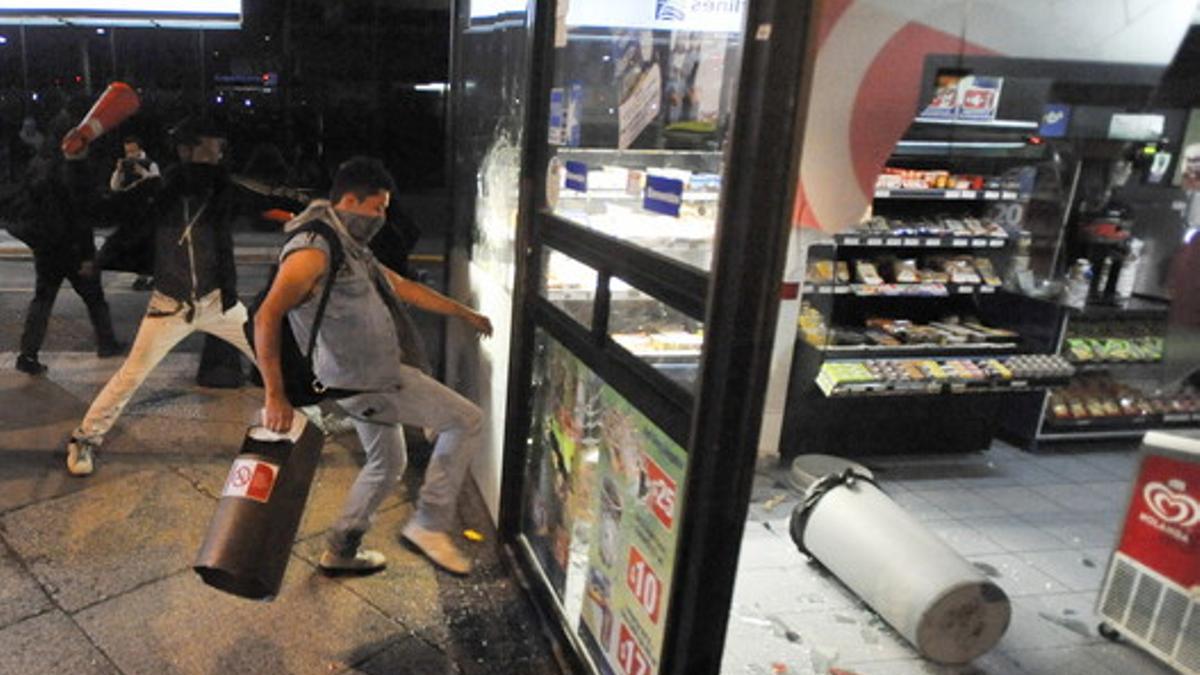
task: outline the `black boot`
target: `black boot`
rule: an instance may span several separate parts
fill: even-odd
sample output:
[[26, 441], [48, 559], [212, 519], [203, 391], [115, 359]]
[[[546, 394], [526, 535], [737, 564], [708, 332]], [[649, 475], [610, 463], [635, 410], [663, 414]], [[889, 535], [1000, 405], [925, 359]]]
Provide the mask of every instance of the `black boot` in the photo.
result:
[[43, 374], [49, 369], [45, 365], [38, 361], [37, 357], [24, 354], [21, 354], [17, 357], [15, 366], [17, 370], [32, 376], [38, 376]]
[[97, 348], [97, 356], [101, 358], [107, 358], [123, 354], [125, 346], [116, 339], [113, 329], [110, 310], [106, 301], [102, 301], [89, 303], [87, 307], [96, 338]]

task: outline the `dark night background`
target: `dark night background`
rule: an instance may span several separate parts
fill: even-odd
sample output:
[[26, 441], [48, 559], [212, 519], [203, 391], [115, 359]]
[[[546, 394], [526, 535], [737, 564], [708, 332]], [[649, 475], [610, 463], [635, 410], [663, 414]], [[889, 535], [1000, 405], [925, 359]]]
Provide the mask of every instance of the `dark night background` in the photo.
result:
[[242, 30], [189, 30], [144, 28], [26, 27], [27, 80], [22, 64], [20, 27], [0, 26], [0, 125], [0, 183], [18, 179], [24, 150], [16, 135], [24, 118], [33, 115], [44, 134], [53, 118], [65, 105], [76, 122], [110, 81], [122, 80], [137, 88], [143, 99], [142, 112], [93, 147], [101, 171], [110, 171], [123, 134], [141, 135], [152, 158], [165, 165], [172, 160], [165, 142], [165, 129], [188, 114], [201, 109], [229, 131], [231, 170], [244, 171], [249, 165], [266, 175], [287, 172], [294, 185], [321, 188], [328, 172], [349, 155], [364, 153], [382, 157], [397, 177], [401, 193], [441, 193], [447, 186], [445, 93], [415, 85], [447, 82], [449, 55], [449, 0], [244, 0]]

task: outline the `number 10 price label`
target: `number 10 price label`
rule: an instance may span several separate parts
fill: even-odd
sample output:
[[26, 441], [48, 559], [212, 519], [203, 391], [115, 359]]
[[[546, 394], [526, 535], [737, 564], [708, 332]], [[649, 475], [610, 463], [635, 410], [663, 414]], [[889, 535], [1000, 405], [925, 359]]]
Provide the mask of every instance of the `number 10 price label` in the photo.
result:
[[637, 548], [630, 546], [627, 573], [627, 585], [640, 605], [645, 609], [651, 620], [655, 625], [659, 622], [662, 591], [662, 583], [658, 576]]

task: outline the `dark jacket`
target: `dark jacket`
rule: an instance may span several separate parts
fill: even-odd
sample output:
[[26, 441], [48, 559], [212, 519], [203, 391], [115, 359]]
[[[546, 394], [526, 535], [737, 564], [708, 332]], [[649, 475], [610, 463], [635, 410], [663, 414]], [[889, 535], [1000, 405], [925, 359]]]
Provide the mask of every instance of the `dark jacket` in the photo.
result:
[[96, 251], [92, 232], [85, 219], [77, 213], [81, 199], [68, 187], [67, 173], [71, 168], [65, 161], [51, 153], [42, 153], [30, 161], [20, 189], [12, 199], [10, 232], [23, 240], [38, 254], [53, 253], [64, 265], [75, 266], [84, 261], [94, 259]]
[[[231, 190], [228, 178], [221, 173], [210, 188], [199, 190], [187, 186], [180, 167], [176, 166], [168, 170], [164, 177], [164, 187], [154, 204], [153, 217], [155, 228], [155, 290], [182, 302], [188, 302], [202, 297], [213, 290], [220, 290], [223, 309], [229, 309], [237, 303], [236, 272], [231, 225]], [[188, 218], [193, 219], [191, 252], [181, 238], [188, 224]]]

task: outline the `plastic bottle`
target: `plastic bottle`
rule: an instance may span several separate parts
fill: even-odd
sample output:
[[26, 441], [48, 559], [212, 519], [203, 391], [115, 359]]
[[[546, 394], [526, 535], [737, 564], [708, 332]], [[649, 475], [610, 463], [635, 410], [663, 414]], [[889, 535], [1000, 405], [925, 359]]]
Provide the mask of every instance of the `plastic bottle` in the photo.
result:
[[1128, 250], [1116, 281], [1115, 294], [1117, 298], [1126, 299], [1132, 297], [1144, 243], [1141, 239], [1131, 238], [1128, 243]]

